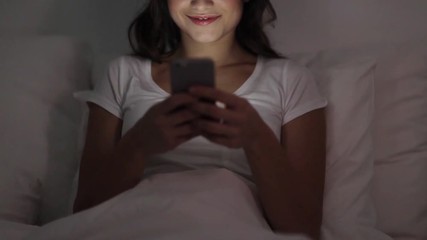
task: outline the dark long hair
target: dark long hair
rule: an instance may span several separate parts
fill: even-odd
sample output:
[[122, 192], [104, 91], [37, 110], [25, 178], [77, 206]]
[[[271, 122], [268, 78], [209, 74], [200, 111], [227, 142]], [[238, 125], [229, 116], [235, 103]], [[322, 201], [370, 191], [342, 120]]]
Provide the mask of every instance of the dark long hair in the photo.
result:
[[[181, 35], [180, 30], [171, 17], [168, 6], [167, 0], [150, 0], [148, 4], [131, 23], [128, 29], [128, 37], [133, 53], [132, 55], [150, 59], [159, 63], [165, 57], [172, 55], [179, 47], [181, 40]], [[276, 13], [272, 5], [269, 0], [248, 0], [244, 5], [243, 14], [240, 22], [236, 30], [236, 38], [239, 44], [247, 51], [252, 54], [272, 58], [281, 58], [282, 56], [275, 51], [271, 46], [268, 38], [263, 29], [264, 25], [272, 23], [276, 20]]]

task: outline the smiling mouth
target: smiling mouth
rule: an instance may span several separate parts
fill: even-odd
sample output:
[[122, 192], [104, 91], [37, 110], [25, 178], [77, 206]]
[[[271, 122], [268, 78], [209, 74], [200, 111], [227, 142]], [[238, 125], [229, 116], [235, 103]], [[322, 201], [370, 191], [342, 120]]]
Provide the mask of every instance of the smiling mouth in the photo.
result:
[[203, 16], [188, 16], [188, 17], [194, 24], [204, 26], [208, 25], [214, 22], [220, 18], [220, 16], [205, 16], [201, 15]]

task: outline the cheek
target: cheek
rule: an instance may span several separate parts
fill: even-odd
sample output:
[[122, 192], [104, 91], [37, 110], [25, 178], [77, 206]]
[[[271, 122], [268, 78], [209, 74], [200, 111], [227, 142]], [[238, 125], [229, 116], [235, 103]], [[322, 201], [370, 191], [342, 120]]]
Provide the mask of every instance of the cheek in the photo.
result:
[[222, 6], [228, 9], [234, 9], [236, 11], [241, 11], [243, 8], [244, 1], [242, 0], [219, 0], [218, 3], [219, 4], [224, 5]]
[[[168, 0], [168, 5], [169, 13], [174, 22], [180, 25], [179, 13], [180, 9], [182, 9], [182, 5], [183, 5], [185, 0]], [[159, 0], [155, 0], [157, 1]]]
[[233, 15], [232, 14], [228, 20], [228, 26], [232, 28], [236, 28], [239, 24], [241, 20], [242, 14], [242, 13], [238, 12], [240, 13], [235, 12]]
[[[171, 15], [181, 11], [188, 5], [188, 1], [191, 1], [189, 0], [168, 0], [167, 2], [169, 11]], [[161, 1], [159, 0], [154, 0], [157, 1]]]
[[225, 9], [231, 10], [229, 13], [230, 19], [229, 17], [230, 24], [231, 22], [234, 23], [236, 25], [239, 23], [241, 18], [243, 14], [243, 0], [220, 0], [222, 4], [222, 8]]
[[[167, 0], [167, 3], [170, 9], [172, 9], [177, 8], [175, 7], [179, 5], [182, 4], [183, 0]], [[160, 1], [158, 0], [151, 0], [154, 1]]]

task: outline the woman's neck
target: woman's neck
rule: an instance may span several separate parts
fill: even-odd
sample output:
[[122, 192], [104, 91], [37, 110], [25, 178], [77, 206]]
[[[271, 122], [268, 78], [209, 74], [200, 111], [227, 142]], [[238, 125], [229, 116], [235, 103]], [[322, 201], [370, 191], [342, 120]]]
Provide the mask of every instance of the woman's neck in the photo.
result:
[[176, 57], [185, 58], [209, 58], [214, 61], [216, 66], [221, 66], [233, 64], [243, 61], [253, 56], [247, 52], [243, 49], [241, 47], [234, 38], [225, 39], [212, 43], [199, 43], [191, 40], [184, 37], [181, 46], [175, 55]]

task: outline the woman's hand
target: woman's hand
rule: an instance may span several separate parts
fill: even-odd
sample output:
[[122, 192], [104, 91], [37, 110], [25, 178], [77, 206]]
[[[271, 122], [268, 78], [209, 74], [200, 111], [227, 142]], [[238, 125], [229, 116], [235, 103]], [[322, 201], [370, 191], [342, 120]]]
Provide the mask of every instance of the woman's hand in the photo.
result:
[[200, 99], [204, 99], [221, 102], [226, 106], [222, 109], [214, 104], [203, 101], [199, 101], [191, 105], [191, 109], [199, 114], [208, 117], [206, 118], [199, 118], [193, 122], [195, 126], [199, 131], [201, 135], [205, 137], [212, 142], [231, 148], [243, 148], [250, 146], [251, 142], [257, 139], [265, 124], [259, 115], [247, 100], [226, 92], [217, 89], [197, 86], [190, 89], [190, 94]]
[[197, 99], [188, 94], [176, 94], [155, 105], [147, 111], [143, 118], [141, 118], [135, 126], [134, 132], [139, 146], [144, 156], [163, 153], [175, 148], [184, 142], [198, 135], [197, 131], [192, 126], [191, 122], [198, 117], [198, 114], [189, 109], [189, 106], [197, 102]]

